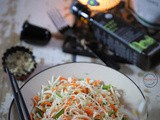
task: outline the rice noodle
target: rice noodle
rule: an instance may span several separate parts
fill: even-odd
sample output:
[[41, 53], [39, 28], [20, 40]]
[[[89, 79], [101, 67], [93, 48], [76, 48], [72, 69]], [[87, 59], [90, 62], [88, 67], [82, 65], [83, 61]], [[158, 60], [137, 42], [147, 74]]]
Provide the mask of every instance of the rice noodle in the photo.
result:
[[52, 77], [52, 80], [48, 82], [50, 84], [48, 85], [43, 85], [41, 90], [33, 99], [34, 105], [32, 110], [31, 113], [32, 120], [38, 120], [36, 119], [47, 120], [100, 120], [128, 120], [128, 118], [119, 110], [124, 106], [120, 104], [119, 97], [120, 96], [117, 90], [114, 86], [110, 85], [105, 85], [104, 82], [98, 80], [94, 80], [89, 78], [82, 79], [67, 77], [69, 78], [65, 78], [61, 76], [57, 77], [59, 78]]

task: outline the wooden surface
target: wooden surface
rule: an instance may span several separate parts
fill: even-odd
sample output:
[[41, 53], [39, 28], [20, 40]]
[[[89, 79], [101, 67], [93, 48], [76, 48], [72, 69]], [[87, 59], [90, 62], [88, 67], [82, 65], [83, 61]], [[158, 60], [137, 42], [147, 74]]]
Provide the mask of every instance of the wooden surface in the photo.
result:
[[[50, 66], [68, 62], [72, 62], [73, 56], [69, 54], [63, 53], [61, 48], [64, 40], [57, 39], [53, 37], [48, 45], [44, 46], [37, 46], [28, 44], [20, 40], [20, 35], [24, 21], [27, 20], [35, 25], [43, 27], [49, 29], [53, 34], [57, 31], [55, 27], [52, 23], [46, 12], [56, 7], [61, 10], [61, 11], [68, 21], [72, 23], [69, 19], [73, 17], [72, 15], [68, 15], [69, 11], [67, 9], [69, 5], [70, 0], [13, 0], [0, 0], [0, 54], [1, 59], [4, 52], [9, 48], [16, 45], [21, 45], [30, 48], [35, 56], [38, 64], [37, 68], [31, 76], [44, 69]], [[133, 65], [122, 64], [120, 72], [124, 73], [126, 75], [134, 81], [140, 88], [144, 94], [146, 98], [148, 98], [149, 102], [148, 104], [150, 107], [148, 120], [159, 120], [160, 116], [160, 94], [159, 90], [160, 86], [160, 66], [157, 66], [154, 70], [145, 72]], [[0, 116], [0, 120], [7, 120], [8, 111], [9, 111], [10, 104], [13, 98], [12, 93], [8, 79], [6, 75], [3, 71], [2, 65], [0, 64]], [[158, 83], [152, 88], [147, 88], [144, 83], [143, 80], [144, 77], [150, 73], [156, 75], [158, 79]], [[90, 62], [101, 63], [101, 61], [97, 59], [93, 59], [88, 57], [76, 56], [76, 61], [85, 61]], [[23, 85], [25, 81], [19, 82], [19, 86]], [[2, 61], [0, 58], [1, 63]]]

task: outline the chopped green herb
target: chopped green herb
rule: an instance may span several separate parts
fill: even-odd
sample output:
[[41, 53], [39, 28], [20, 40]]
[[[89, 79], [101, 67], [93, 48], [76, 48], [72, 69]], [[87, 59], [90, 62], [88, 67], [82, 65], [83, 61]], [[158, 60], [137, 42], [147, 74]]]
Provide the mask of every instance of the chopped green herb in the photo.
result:
[[109, 103], [107, 102], [103, 102], [103, 105], [107, 105]]
[[56, 91], [56, 95], [61, 98], [63, 97], [58, 93]]
[[37, 111], [38, 117], [42, 118], [43, 117], [43, 113], [41, 111]]
[[84, 78], [79, 78], [79, 80], [84, 81]]
[[94, 6], [92, 5], [94, 5], [94, 1], [90, 1], [90, 5]]
[[54, 118], [55, 119], [57, 119], [64, 113], [64, 109], [63, 109], [57, 113]]
[[110, 84], [108, 85], [103, 85], [102, 89], [107, 90], [111, 90], [109, 89], [113, 86]]
[[114, 115], [115, 111], [113, 110], [111, 110], [111, 112], [110, 110], [108, 114], [110, 118], [111, 117], [113, 113]]

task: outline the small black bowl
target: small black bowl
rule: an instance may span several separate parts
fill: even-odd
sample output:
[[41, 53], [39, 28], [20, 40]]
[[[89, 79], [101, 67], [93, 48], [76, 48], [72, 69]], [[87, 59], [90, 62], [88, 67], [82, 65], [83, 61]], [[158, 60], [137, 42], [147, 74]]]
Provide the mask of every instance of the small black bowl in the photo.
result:
[[22, 46], [13, 46], [15, 47], [11, 47], [11, 48], [6, 50], [6, 51], [3, 55], [2, 59], [2, 63], [5, 73], [5, 67], [8, 67], [9, 71], [15, 76], [17, 80], [22, 80], [22, 81], [28, 78], [31, 73], [35, 70], [37, 63], [36, 65], [35, 57], [34, 57], [32, 52], [29, 49]]

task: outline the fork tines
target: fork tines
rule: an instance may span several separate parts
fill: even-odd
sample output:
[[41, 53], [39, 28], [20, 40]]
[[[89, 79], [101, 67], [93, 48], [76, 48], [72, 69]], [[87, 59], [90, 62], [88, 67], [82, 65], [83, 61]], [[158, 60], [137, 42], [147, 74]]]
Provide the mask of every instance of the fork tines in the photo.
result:
[[48, 10], [48, 14], [53, 23], [59, 32], [60, 31], [64, 29], [64, 28], [68, 26], [68, 24], [61, 14], [58, 9], [55, 8], [53, 9], [49, 11]]

